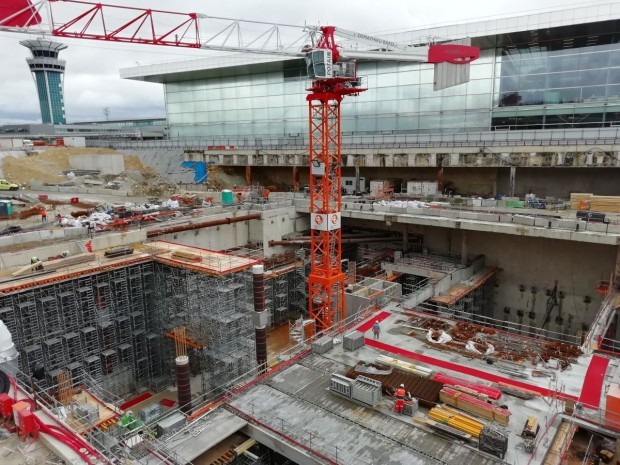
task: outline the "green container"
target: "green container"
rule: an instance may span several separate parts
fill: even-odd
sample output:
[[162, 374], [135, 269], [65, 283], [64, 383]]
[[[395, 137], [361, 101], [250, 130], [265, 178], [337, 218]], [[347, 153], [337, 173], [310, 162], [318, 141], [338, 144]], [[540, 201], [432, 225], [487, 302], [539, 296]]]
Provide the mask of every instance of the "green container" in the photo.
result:
[[506, 207], [518, 208], [522, 208], [524, 207], [524, 203], [525, 202], [516, 200], [517, 201], [512, 200], [514, 201], [506, 201]]
[[12, 203], [9, 201], [0, 201], [0, 216], [11, 216], [13, 212], [12, 209]]
[[229, 205], [234, 203], [233, 196], [233, 192], [230, 190], [223, 190], [222, 193], [222, 205]]

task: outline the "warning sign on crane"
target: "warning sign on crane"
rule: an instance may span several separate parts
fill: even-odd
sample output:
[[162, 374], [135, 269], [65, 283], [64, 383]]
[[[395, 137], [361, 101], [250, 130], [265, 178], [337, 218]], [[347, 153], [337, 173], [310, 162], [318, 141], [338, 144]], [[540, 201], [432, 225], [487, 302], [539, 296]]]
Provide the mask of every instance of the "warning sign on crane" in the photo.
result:
[[335, 230], [340, 229], [341, 225], [341, 212], [336, 212], [334, 213], [325, 214], [313, 213], [311, 215], [311, 225], [312, 229], [320, 231], [331, 231]]

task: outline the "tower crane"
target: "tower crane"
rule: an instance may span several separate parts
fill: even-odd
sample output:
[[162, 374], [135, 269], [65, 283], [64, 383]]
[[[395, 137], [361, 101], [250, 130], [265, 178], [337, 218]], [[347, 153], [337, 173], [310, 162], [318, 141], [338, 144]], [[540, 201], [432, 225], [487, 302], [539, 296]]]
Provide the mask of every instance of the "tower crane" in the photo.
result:
[[[366, 90], [356, 71], [357, 60], [435, 63], [435, 90], [466, 82], [469, 77], [469, 64], [479, 57], [479, 49], [466, 43], [449, 43], [408, 46], [384, 39], [332, 26], [302, 26], [216, 17], [198, 13], [184, 13], [106, 4], [77, 0], [4, 0], [0, 6], [0, 31], [43, 34], [58, 37], [125, 43], [179, 47], [230, 52], [254, 53], [274, 56], [304, 58], [310, 83], [307, 98], [309, 113], [310, 211], [311, 231], [311, 270], [308, 280], [308, 305], [310, 318], [314, 319], [317, 332], [342, 324], [345, 312], [345, 275], [341, 269], [341, 102], [345, 96], [355, 96]], [[296, 31], [302, 36], [288, 42], [284, 40], [283, 30]], [[244, 40], [246, 27], [251, 27], [253, 38]], [[336, 44], [336, 36], [344, 40], [346, 45]]]

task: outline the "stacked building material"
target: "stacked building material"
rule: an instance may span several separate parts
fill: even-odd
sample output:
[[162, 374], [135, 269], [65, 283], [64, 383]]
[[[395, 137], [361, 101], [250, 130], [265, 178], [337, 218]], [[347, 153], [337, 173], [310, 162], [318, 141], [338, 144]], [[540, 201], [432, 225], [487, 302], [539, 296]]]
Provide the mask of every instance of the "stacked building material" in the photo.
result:
[[588, 210], [596, 212], [620, 213], [620, 196], [602, 196], [585, 193], [572, 193], [570, 196], [570, 208], [574, 210]]
[[381, 389], [381, 382], [364, 376], [358, 376], [351, 387], [351, 398], [358, 401], [373, 407], [377, 405], [382, 398]]
[[380, 364], [394, 367], [406, 372], [410, 373], [427, 378], [431, 378], [433, 371], [429, 368], [402, 361], [401, 360], [383, 355], [380, 355], [375, 361]]
[[448, 408], [440, 406], [437, 406], [429, 411], [429, 418], [437, 422], [445, 424], [451, 427], [468, 434], [478, 439], [484, 426], [482, 422], [475, 420], [467, 415]]
[[[393, 396], [396, 390], [400, 384], [404, 384], [406, 391], [419, 400], [421, 406], [428, 408], [432, 408], [439, 400], [439, 392], [444, 386], [442, 383], [407, 372], [399, 369], [395, 369], [389, 374], [383, 374], [373, 373], [368, 370], [363, 371], [364, 376], [381, 382], [383, 394], [387, 396]], [[344, 375], [351, 379], [357, 379], [360, 373], [356, 367], [351, 367]], [[379, 364], [366, 364], [362, 362], [357, 363], [368, 367], [373, 367], [381, 371], [385, 371], [385, 365]]]
[[344, 336], [343, 343], [345, 350], [353, 351], [365, 345], [365, 334], [360, 331], [352, 331]]
[[510, 412], [506, 409], [494, 406], [480, 399], [468, 394], [460, 392], [452, 388], [445, 386], [440, 392], [440, 400], [448, 405], [458, 408], [464, 411], [484, 418], [493, 420], [503, 426], [507, 426], [510, 418]]
[[593, 195], [590, 200], [590, 211], [600, 212], [615, 213], [620, 213], [620, 196], [599, 196]]
[[479, 439], [479, 450], [495, 455], [503, 460], [508, 446], [508, 434], [506, 430], [497, 426], [485, 425], [482, 430]]
[[583, 210], [584, 202], [587, 206], [594, 194], [588, 193], [570, 193], [570, 208], [573, 210]]
[[312, 343], [312, 349], [314, 353], [321, 354], [325, 353], [333, 348], [333, 340], [330, 336], [325, 336], [317, 340]]
[[498, 389], [467, 381], [461, 378], [454, 377], [443, 373], [436, 373], [432, 380], [455, 387], [461, 387], [469, 389], [467, 390], [472, 390], [478, 393], [487, 395], [489, 399], [498, 400], [501, 396], [501, 391]]

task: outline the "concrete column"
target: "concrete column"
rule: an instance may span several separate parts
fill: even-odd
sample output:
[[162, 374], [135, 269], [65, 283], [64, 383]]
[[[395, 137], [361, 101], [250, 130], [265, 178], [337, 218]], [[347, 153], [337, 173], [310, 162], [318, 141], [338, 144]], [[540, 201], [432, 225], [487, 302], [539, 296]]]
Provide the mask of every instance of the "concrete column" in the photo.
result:
[[264, 276], [264, 265], [255, 265], [252, 267], [253, 285], [253, 298], [255, 314], [255, 336], [256, 356], [259, 373], [264, 373], [267, 369], [267, 327], [264, 321], [265, 316], [265, 299]]
[[442, 165], [438, 170], [437, 178], [437, 182], [438, 192], [441, 194], [443, 192], [444, 182], [444, 169]]
[[462, 230], [461, 243], [461, 263], [464, 267], [465, 266], [467, 265], [467, 234], [468, 234], [466, 230]]
[[361, 192], [360, 191], [360, 167], [357, 165], [355, 165], [355, 177], [354, 188], [357, 193]]
[[299, 190], [299, 167], [297, 166], [293, 166], [293, 190], [294, 192], [298, 192]]
[[250, 186], [252, 184], [252, 180], [251, 165], [246, 165], [245, 169], [245, 173], [246, 185]]
[[403, 251], [407, 251], [409, 247], [408, 236], [408, 225], [406, 224], [404, 224], [403, 239]]
[[189, 359], [187, 355], [183, 355], [175, 358], [175, 367], [177, 390], [178, 403], [181, 411], [186, 414], [191, 413], [192, 407], [192, 398], [190, 380]]
[[516, 167], [511, 165], [510, 170], [509, 193], [509, 197], [514, 197], [515, 189], [516, 171]]

